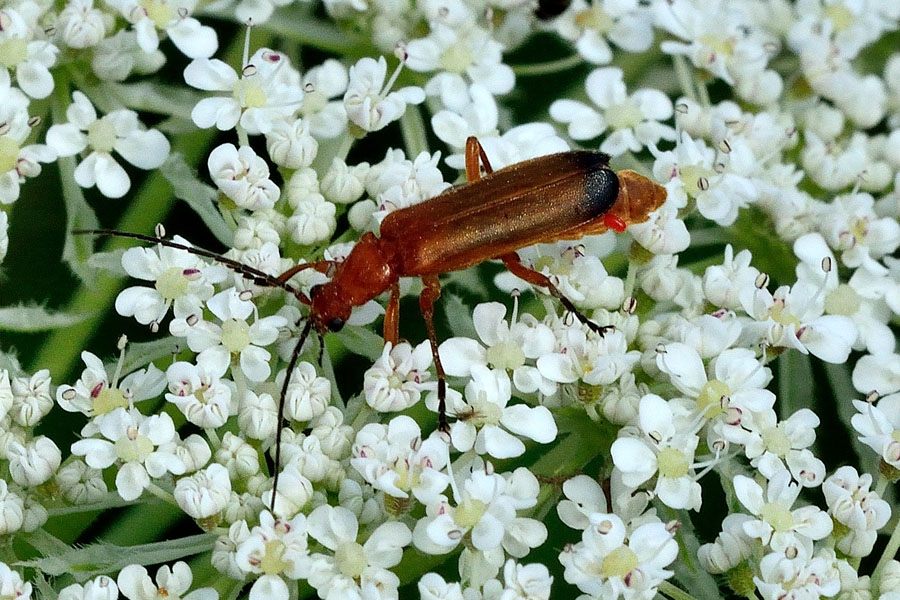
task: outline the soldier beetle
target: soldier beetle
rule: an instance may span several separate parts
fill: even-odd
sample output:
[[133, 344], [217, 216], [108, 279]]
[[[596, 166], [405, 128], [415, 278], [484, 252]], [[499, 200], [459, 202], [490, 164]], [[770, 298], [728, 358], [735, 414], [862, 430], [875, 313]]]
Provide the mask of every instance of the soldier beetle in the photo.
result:
[[[435, 303], [441, 294], [438, 275], [497, 258], [515, 275], [533, 285], [543, 287], [591, 330], [602, 335], [607, 328], [594, 324], [565, 297], [547, 276], [526, 266], [519, 259], [516, 250], [535, 244], [578, 239], [585, 235], [624, 230], [628, 225], [642, 222], [666, 200], [666, 189], [632, 170], [611, 171], [607, 155], [592, 151], [572, 151], [537, 157], [494, 171], [478, 139], [469, 137], [465, 153], [467, 183], [452, 188], [425, 202], [391, 213], [382, 221], [379, 237], [370, 232], [363, 235], [343, 262], [323, 260], [297, 265], [277, 277], [208, 251], [150, 236], [106, 230], [81, 231], [76, 233], [108, 234], [158, 243], [216, 260], [257, 285], [283, 288], [309, 308], [308, 319], [290, 357], [279, 403], [271, 503], [274, 507], [280, 467], [280, 439], [288, 384], [305, 341], [313, 329], [320, 336], [342, 329], [353, 308], [389, 291], [383, 327], [384, 340], [395, 345], [399, 342], [399, 278], [420, 277], [424, 286], [419, 298], [438, 378], [439, 430], [448, 431], [445, 374], [440, 360], [433, 316]], [[331, 276], [328, 282], [313, 287], [308, 296], [288, 282], [295, 274], [310, 267]]]

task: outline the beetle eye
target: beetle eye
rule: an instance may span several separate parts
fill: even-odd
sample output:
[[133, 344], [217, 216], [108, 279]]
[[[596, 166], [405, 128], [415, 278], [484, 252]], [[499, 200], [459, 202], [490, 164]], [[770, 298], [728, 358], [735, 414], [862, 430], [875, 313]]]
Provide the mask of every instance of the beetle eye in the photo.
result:
[[338, 317], [334, 317], [328, 321], [327, 326], [330, 331], [335, 332], [341, 330], [345, 323], [344, 319]]

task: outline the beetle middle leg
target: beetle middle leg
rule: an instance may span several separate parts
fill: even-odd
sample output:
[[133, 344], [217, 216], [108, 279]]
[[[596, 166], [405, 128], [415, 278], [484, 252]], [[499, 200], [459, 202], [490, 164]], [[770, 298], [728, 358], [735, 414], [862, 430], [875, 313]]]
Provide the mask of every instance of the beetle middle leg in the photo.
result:
[[481, 172], [479, 164], [479, 159], [484, 168], [486, 174], [490, 174], [494, 171], [483, 147], [475, 136], [467, 137], [465, 153], [465, 161], [467, 181], [472, 182], [481, 179]]
[[591, 320], [579, 310], [575, 306], [552, 282], [546, 275], [524, 265], [516, 253], [514, 252], [501, 256], [500, 258], [508, 270], [518, 277], [533, 285], [545, 287], [551, 295], [559, 300], [567, 310], [575, 315], [578, 320], [600, 336], [615, 328], [611, 326], [599, 326]]
[[398, 283], [391, 284], [389, 301], [386, 308], [383, 325], [383, 335], [385, 342], [390, 342], [394, 348], [399, 343], [399, 312], [400, 292]]
[[419, 299], [421, 312], [425, 321], [438, 379], [438, 410], [439, 430], [445, 433], [449, 432], [446, 410], [446, 377], [439, 356], [437, 338], [433, 319], [434, 311], [434, 302], [442, 295], [437, 275], [429, 275], [421, 277], [424, 287]]

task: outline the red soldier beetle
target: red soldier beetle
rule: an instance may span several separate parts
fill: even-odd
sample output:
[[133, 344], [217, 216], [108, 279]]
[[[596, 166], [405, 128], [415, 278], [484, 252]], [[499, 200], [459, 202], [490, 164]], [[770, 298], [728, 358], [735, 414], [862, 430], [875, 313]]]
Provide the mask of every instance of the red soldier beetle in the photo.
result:
[[[515, 275], [533, 285], [543, 287], [589, 328], [602, 336], [606, 328], [593, 323], [566, 298], [546, 275], [523, 265], [515, 251], [534, 244], [579, 239], [585, 235], [624, 230], [628, 225], [644, 222], [666, 199], [666, 189], [632, 170], [612, 172], [607, 155], [592, 151], [572, 151], [537, 157], [494, 171], [478, 139], [471, 137], [467, 140], [465, 159], [467, 182], [424, 202], [389, 214], [381, 223], [380, 237], [370, 232], [363, 235], [343, 262], [323, 260], [297, 265], [276, 277], [218, 254], [150, 236], [106, 230], [76, 232], [124, 236], [184, 250], [216, 260], [257, 285], [283, 288], [309, 307], [308, 319], [290, 357], [279, 403], [271, 503], [274, 510], [280, 467], [280, 442], [287, 389], [303, 345], [313, 328], [319, 335], [342, 329], [353, 308], [389, 291], [383, 327], [385, 342], [399, 343], [399, 278], [421, 277], [424, 287], [419, 298], [438, 378], [439, 430], [447, 432], [445, 373], [440, 360], [433, 316], [435, 303], [441, 294], [438, 275], [497, 258]], [[295, 274], [310, 267], [331, 276], [330, 281], [311, 288], [309, 297], [288, 282]]]

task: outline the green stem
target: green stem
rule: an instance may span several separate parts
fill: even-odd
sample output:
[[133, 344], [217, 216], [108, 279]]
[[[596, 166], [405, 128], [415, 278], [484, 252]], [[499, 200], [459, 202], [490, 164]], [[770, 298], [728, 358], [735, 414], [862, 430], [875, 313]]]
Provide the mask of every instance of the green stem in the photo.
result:
[[511, 66], [515, 75], [524, 77], [537, 76], [556, 73], [563, 71], [572, 69], [584, 64], [584, 60], [578, 53], [571, 56], [547, 62]]
[[178, 506], [177, 502], [172, 494], [166, 490], [151, 482], [147, 487], [146, 490], [154, 496], [174, 506]]
[[692, 595], [667, 581], [662, 581], [659, 586], [659, 592], [668, 596], [676, 600], [696, 600]]
[[888, 563], [896, 557], [898, 549], [900, 549], [900, 519], [898, 519], [890, 538], [871, 576], [871, 585], [872, 597], [878, 597], [880, 585], [880, 578]]
[[[92, 503], [78, 505], [49, 508], [48, 513], [50, 517], [69, 515], [87, 512], [102, 511], [113, 508], [118, 508], [126, 506], [134, 506], [136, 501], [129, 501], [124, 500], [115, 492], [109, 492], [103, 499]], [[146, 500], [139, 500], [138, 503]]]
[[683, 94], [692, 100], [698, 101], [696, 92], [690, 67], [687, 62], [684, 56], [680, 55], [672, 55], [673, 64], [675, 71], [676, 77]]
[[400, 125], [407, 156], [408, 160], [412, 160], [421, 153], [429, 150], [425, 124], [421, 110], [418, 106], [413, 105], [408, 107], [400, 119]]

